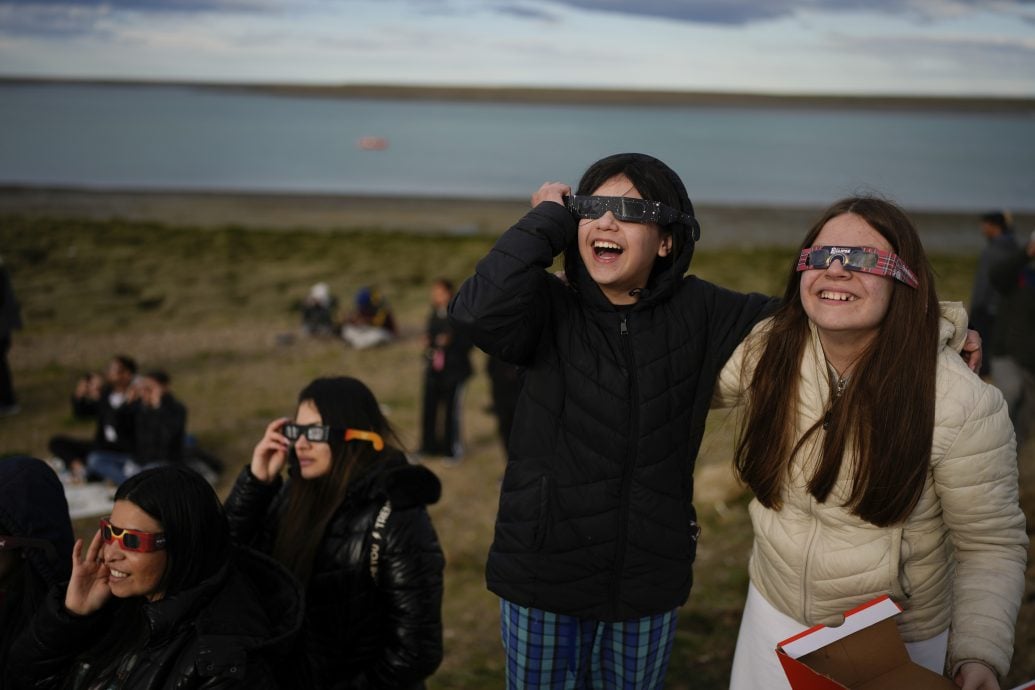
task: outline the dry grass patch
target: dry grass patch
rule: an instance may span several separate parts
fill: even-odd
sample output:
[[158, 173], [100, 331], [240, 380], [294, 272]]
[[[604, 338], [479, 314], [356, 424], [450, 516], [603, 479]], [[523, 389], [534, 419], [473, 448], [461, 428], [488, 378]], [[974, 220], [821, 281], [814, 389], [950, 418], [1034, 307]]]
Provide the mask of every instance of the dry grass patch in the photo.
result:
[[[47, 456], [47, 439], [56, 432], [89, 436], [92, 426], [70, 418], [68, 396], [79, 372], [100, 367], [117, 351], [135, 355], [143, 368], [162, 367], [172, 373], [174, 390], [189, 405], [189, 430], [232, 468], [218, 488], [225, 493], [271, 417], [292, 413], [296, 394], [313, 376], [349, 374], [365, 380], [385, 405], [405, 444], [416, 447], [422, 370], [420, 335], [426, 315], [428, 286], [435, 277], [465, 278], [493, 238], [353, 230], [343, 231], [173, 227], [150, 222], [55, 220], [8, 217], [0, 220], [0, 243], [22, 305], [27, 329], [15, 335], [11, 358], [23, 412], [0, 422], [0, 451]], [[428, 463], [443, 481], [443, 500], [431, 510], [448, 560], [444, 606], [446, 659], [429, 688], [501, 688], [504, 668], [498, 630], [498, 600], [485, 589], [483, 568], [492, 533], [503, 460], [492, 417], [482, 354], [476, 353], [477, 374], [469, 383], [465, 397], [467, 456], [457, 467]], [[746, 565], [751, 539], [745, 496], [728, 472], [733, 424], [717, 413], [709, 422], [697, 470], [697, 502], [704, 531], [698, 554], [694, 592], [681, 613], [668, 684], [669, 688], [725, 688], [747, 579]], [[281, 337], [297, 333], [297, 304], [316, 281], [326, 281], [343, 302], [361, 285], [376, 282], [393, 303], [405, 337], [389, 347], [360, 352], [346, 349], [340, 341]], [[739, 290], [780, 291], [790, 265], [789, 249], [698, 251], [693, 268], [701, 276]], [[1035, 675], [1035, 568], [1019, 623], [1015, 669], [1004, 688]], [[935, 256], [943, 298], [963, 300], [969, 295], [973, 257]], [[1025, 507], [1035, 525], [1035, 451], [1030, 445], [1022, 459]]]

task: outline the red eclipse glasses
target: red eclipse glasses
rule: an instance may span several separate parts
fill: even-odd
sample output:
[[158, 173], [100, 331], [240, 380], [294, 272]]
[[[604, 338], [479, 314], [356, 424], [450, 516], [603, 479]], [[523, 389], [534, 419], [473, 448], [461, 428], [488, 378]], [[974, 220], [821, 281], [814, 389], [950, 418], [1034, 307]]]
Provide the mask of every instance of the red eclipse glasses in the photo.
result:
[[896, 254], [869, 247], [843, 246], [816, 246], [809, 248], [804, 248], [801, 252], [797, 266], [799, 272], [811, 269], [827, 269], [834, 260], [840, 260], [844, 269], [853, 271], [869, 273], [886, 277], [890, 276], [913, 288], [918, 288], [918, 281], [915, 275]]
[[109, 544], [117, 540], [124, 550], [138, 552], [151, 552], [164, 549], [166, 545], [166, 539], [164, 533], [153, 533], [113, 526], [108, 519], [100, 519], [100, 525], [104, 542]]

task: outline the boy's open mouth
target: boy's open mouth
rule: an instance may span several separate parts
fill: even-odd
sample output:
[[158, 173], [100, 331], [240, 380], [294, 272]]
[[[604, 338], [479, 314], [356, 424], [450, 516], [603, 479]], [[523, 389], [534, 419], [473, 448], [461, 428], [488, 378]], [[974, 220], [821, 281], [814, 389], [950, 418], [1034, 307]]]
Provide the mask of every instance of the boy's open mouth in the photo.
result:
[[597, 240], [593, 242], [593, 250], [597, 257], [604, 258], [615, 258], [623, 253], [624, 250], [616, 243], [604, 240]]

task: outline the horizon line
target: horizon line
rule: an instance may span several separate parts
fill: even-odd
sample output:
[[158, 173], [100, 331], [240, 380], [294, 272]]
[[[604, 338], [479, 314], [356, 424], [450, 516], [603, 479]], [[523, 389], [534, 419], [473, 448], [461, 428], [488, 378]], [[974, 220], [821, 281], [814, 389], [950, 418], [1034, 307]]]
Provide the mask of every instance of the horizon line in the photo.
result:
[[499, 86], [485, 86], [447, 84], [329, 83], [221, 81], [211, 80], [71, 77], [9, 75], [0, 74], [0, 85], [23, 84], [198, 88], [255, 92], [287, 96], [333, 98], [362, 98], [382, 100], [441, 100], [516, 103], [542, 103], [596, 105], [668, 105], [879, 108], [884, 109], [958, 109], [974, 111], [1035, 111], [1035, 96], [918, 94], [910, 95], [887, 93], [862, 94], [840, 93], [778, 93], [772, 92], [615, 88]]

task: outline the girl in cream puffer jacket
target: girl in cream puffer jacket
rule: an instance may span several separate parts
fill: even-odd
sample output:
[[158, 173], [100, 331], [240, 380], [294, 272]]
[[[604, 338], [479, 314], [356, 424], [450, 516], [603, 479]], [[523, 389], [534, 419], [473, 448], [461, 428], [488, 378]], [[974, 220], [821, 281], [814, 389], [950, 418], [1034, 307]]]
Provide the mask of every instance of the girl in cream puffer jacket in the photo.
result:
[[[810, 434], [808, 430], [828, 418], [837, 396], [837, 371], [832, 372], [818, 326], [810, 319], [798, 371], [797, 407], [790, 438], [801, 441], [786, 466], [776, 505], [767, 507], [757, 497], [749, 507], [755, 537], [749, 568], [752, 586], [777, 612], [806, 626], [840, 624], [843, 612], [886, 593], [905, 609], [896, 621], [906, 643], [927, 641], [949, 630], [946, 668], [953, 677], [966, 662], [980, 662], [1002, 677], [1008, 670], [1013, 649], [1013, 628], [1023, 591], [1027, 544], [1024, 515], [1019, 506], [1014, 433], [1000, 392], [971, 373], [957, 353], [966, 330], [966, 314], [959, 303], [943, 305], [935, 374], [934, 426], [930, 458], [919, 499], [906, 518], [881, 527], [862, 518], [849, 507], [857, 460], [848, 444], [830, 493], [821, 501], [808, 489], [821, 457], [826, 427]], [[717, 407], [744, 403], [773, 323], [772, 319], [760, 323], [725, 365], [716, 390]], [[828, 272], [852, 278], [842, 266]], [[771, 650], [786, 635], [772, 640]], [[848, 373], [840, 381], [852, 385]]]

